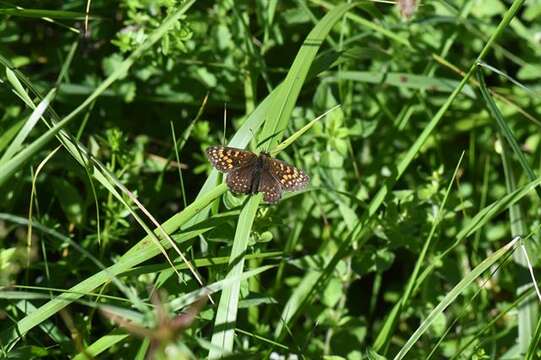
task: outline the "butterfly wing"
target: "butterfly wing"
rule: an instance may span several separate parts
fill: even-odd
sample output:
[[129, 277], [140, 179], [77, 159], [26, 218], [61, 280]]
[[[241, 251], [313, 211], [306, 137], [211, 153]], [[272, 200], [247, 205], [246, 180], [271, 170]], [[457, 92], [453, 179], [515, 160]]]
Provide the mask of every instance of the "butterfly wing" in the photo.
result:
[[230, 190], [235, 193], [243, 194], [247, 194], [251, 193], [251, 189], [253, 180], [254, 172], [253, 166], [248, 165], [243, 167], [232, 170], [227, 174], [226, 182]]
[[307, 186], [309, 182], [309, 176], [305, 172], [290, 165], [282, 161], [275, 159], [269, 157], [267, 167], [269, 171], [279, 184], [283, 190], [290, 191], [296, 191], [301, 190]]
[[258, 187], [258, 191], [264, 193], [264, 201], [270, 203], [275, 203], [279, 201], [281, 197], [282, 193], [282, 188], [278, 180], [268, 171], [263, 170], [261, 173]]
[[206, 149], [206, 153], [207, 157], [213, 166], [220, 172], [229, 173], [234, 171], [240, 168], [249, 167], [254, 164], [258, 156], [249, 151], [230, 147], [218, 146], [212, 146]]

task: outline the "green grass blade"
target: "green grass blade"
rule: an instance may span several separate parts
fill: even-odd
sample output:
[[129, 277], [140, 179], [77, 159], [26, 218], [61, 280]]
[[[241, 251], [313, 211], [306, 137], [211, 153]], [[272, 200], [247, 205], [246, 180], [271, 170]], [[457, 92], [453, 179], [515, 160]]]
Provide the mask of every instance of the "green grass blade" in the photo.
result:
[[327, 111], [321, 115], [317, 117], [304, 126], [289, 137], [273, 149], [271, 153], [272, 156], [276, 156], [280, 152], [293, 143], [301, 136], [311, 128], [312, 128], [315, 123], [336, 109], [340, 107], [340, 105], [337, 105]]
[[[404, 37], [392, 31], [387, 29], [376, 23], [368, 20], [360, 16], [353, 13], [347, 14], [347, 18], [360, 25], [368, 29], [372, 30], [376, 33], [379, 33], [388, 38], [394, 41], [399, 44], [409, 47], [411, 47], [411, 45], [406, 37]], [[311, 0], [312, 3], [322, 6], [327, 9], [334, 9], [334, 5], [326, 1], [322, 0]]]
[[90, 356], [94, 357], [99, 355], [106, 350], [124, 340], [130, 336], [123, 330], [115, 329], [108, 334], [101, 337], [85, 348], [84, 351], [76, 355], [71, 359], [76, 360], [88, 360]]
[[464, 277], [444, 298], [429, 314], [396, 355], [393, 360], [398, 360], [403, 359], [420, 337], [425, 333], [436, 318], [441, 315], [448, 306], [474, 281], [485, 271], [488, 269], [503, 256], [513, 249], [519, 238], [516, 238], [498, 250], [488, 257]]
[[34, 108], [34, 104], [21, 83], [18, 78], [15, 72], [12, 70], [4, 63], [6, 70], [6, 76], [9, 82], [13, 87], [13, 91], [25, 104], [31, 108]]
[[344, 4], [335, 7], [320, 20], [306, 38], [291, 67], [282, 86], [278, 90], [276, 94], [273, 98], [273, 104], [270, 111], [267, 115], [265, 123], [259, 137], [259, 141], [263, 143], [263, 147], [268, 151], [278, 145], [283, 135], [301, 89], [306, 79], [313, 61], [322, 43], [336, 23], [354, 5], [348, 4]]
[[[510, 127], [504, 119], [494, 100], [487, 89], [483, 74], [481, 67], [479, 67], [477, 71], [477, 79], [478, 79], [482, 96], [485, 101], [490, 113], [495, 119], [499, 127], [501, 132], [507, 141], [513, 152], [518, 159], [520, 164], [531, 182], [536, 179], [536, 175], [529, 165], [527, 160], [518, 143]], [[541, 199], [541, 189], [537, 188], [536, 192]]]
[[284, 308], [280, 317], [280, 321], [274, 332], [276, 338], [281, 338], [281, 335], [285, 332], [287, 324], [289, 324], [291, 320], [296, 314], [299, 308], [301, 308], [305, 300], [310, 294], [320, 279], [322, 273], [311, 271], [306, 274], [290, 296]]
[[15, 153], [20, 149], [22, 145], [45, 111], [56, 94], [56, 90], [52, 89], [42, 101], [38, 105], [34, 110], [31, 115], [26, 122], [0, 159], [0, 167], [8, 160], [12, 158]]
[[[80, 20], [85, 18], [85, 14], [83, 13], [68, 11], [57, 10], [37, 9], [10, 8], [9, 8], [0, 8], [0, 15], [15, 16], [34, 18], [64, 19]], [[91, 17], [92, 20], [96, 17]]]
[[[234, 338], [234, 331], [237, 315], [240, 292], [240, 280], [223, 292], [222, 293], [215, 318], [214, 327], [211, 343], [222, 350], [217, 352], [214, 348], [209, 352], [209, 359], [220, 358], [224, 352], [230, 352], [233, 350]], [[226, 278], [227, 279], [237, 276], [243, 272], [246, 250], [248, 246], [251, 228], [261, 199], [261, 194], [248, 198], [248, 203], [243, 208], [240, 214], [230, 256], [229, 264], [230, 268]]]
[[[538, 314], [538, 306], [536, 302], [531, 299], [524, 299], [526, 300], [517, 307], [518, 319], [518, 337], [517, 341], [520, 353], [525, 354], [528, 350], [536, 325]], [[518, 237], [525, 236], [528, 230], [522, 210], [518, 202], [509, 207], [509, 218], [512, 237]], [[517, 278], [522, 279], [516, 289], [516, 293], [518, 297], [530, 289], [531, 284], [524, 280], [529, 278], [528, 268], [529, 264], [523, 252], [517, 251], [513, 255], [514, 260], [519, 266], [517, 272]], [[502, 152], [501, 154], [506, 182], [507, 193], [511, 193], [517, 190], [516, 182], [510, 157], [511, 153], [508, 146], [502, 142]], [[505, 129], [501, 128], [499, 130], [503, 133]], [[482, 87], [484, 86], [483, 82], [480, 82]], [[503, 136], [499, 136], [501, 142]]]
[[[453, 79], [439, 78], [423, 75], [416, 75], [409, 73], [401, 73], [391, 72], [387, 73], [363, 71], [339, 71], [336, 75], [328, 77], [323, 81], [336, 82], [346, 80], [382, 85], [388, 85], [396, 87], [401, 87], [419, 90], [425, 90], [433, 92], [452, 92], [458, 86], [459, 82]], [[473, 98], [475, 97], [475, 93], [470, 85], [466, 85], [462, 88], [461, 93]]]

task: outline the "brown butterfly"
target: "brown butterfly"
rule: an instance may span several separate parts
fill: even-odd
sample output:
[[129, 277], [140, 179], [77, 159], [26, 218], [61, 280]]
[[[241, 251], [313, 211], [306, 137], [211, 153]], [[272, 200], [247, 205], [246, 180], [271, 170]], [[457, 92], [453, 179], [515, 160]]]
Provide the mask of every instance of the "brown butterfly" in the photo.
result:
[[218, 146], [211, 146], [206, 150], [206, 154], [209, 160], [217, 170], [227, 174], [226, 182], [230, 190], [235, 193], [246, 194], [254, 194], [258, 192], [264, 192], [264, 201], [271, 203], [275, 203], [280, 200], [283, 191], [293, 191], [300, 190], [306, 187], [309, 182], [309, 177], [301, 170], [279, 160], [273, 158], [267, 153], [262, 152], [261, 154], [257, 155], [249, 151], [230, 147]]

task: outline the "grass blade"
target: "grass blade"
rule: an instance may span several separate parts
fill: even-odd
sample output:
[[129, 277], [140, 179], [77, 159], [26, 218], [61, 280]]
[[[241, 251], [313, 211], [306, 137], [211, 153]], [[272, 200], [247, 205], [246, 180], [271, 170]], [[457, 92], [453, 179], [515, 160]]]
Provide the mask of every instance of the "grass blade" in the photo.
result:
[[270, 152], [280, 141], [283, 135], [301, 89], [306, 79], [313, 61], [321, 45], [334, 25], [353, 5], [349, 4], [343, 4], [335, 7], [320, 20], [306, 38], [293, 63], [283, 83], [273, 98], [273, 104], [270, 111], [267, 115], [265, 123], [259, 137], [260, 141], [265, 149]]
[[399, 360], [405, 357], [415, 343], [428, 329], [432, 323], [463, 291], [485, 271], [488, 269], [503, 256], [513, 249], [514, 245], [520, 239], [516, 238], [498, 250], [488, 257], [463, 278], [426, 317], [426, 318], [408, 340], [394, 358], [394, 360]]
[[40, 102], [19, 132], [15, 138], [8, 147], [3, 155], [0, 159], [0, 167], [8, 160], [12, 158], [14, 154], [18, 151], [29, 134], [43, 114], [56, 94], [56, 90], [52, 89], [42, 101]]
[[[518, 159], [520, 164], [531, 182], [536, 179], [536, 175], [528, 164], [528, 162], [517, 141], [511, 129], [507, 123], [503, 118], [503, 116], [489, 92], [486, 85], [481, 67], [479, 67], [477, 71], [477, 76], [479, 83], [482, 96], [485, 101], [489, 111], [495, 119], [499, 127], [501, 132], [507, 141], [513, 152]], [[537, 188], [536, 192], [541, 199], [541, 189]]]
[[[224, 352], [230, 352], [233, 350], [234, 336], [234, 332], [237, 315], [240, 292], [240, 279], [222, 293], [216, 314], [213, 333], [211, 343], [222, 350], [218, 351], [213, 347], [209, 353], [209, 358], [213, 359], [221, 357]], [[247, 205], [243, 207], [237, 224], [237, 228], [230, 256], [229, 264], [230, 268], [226, 278], [227, 279], [237, 276], [243, 272], [246, 251], [248, 244], [251, 229], [257, 209], [261, 200], [261, 195], [249, 197]]]
[[[518, 319], [518, 350], [524, 355], [527, 351], [533, 335], [538, 315], [538, 307], [536, 302], [531, 298], [527, 298], [517, 307]], [[509, 218], [512, 236], [517, 237], [524, 236], [527, 232], [527, 226], [520, 204], [517, 202], [509, 207]], [[509, 147], [502, 141], [502, 152], [501, 154], [506, 182], [507, 193], [511, 193], [517, 190], [516, 182], [511, 163]], [[524, 253], [518, 251], [514, 253], [513, 260], [519, 265], [517, 277], [521, 279], [527, 279], [529, 275], [528, 272], [529, 263]], [[525, 292], [529, 290], [532, 285], [528, 282], [523, 280], [516, 290], [517, 297], [519, 297]], [[484, 86], [484, 81], [480, 80], [482, 89]], [[501, 133], [504, 133], [504, 128], [500, 128]], [[502, 140], [500, 135], [499, 137], [500, 141]]]

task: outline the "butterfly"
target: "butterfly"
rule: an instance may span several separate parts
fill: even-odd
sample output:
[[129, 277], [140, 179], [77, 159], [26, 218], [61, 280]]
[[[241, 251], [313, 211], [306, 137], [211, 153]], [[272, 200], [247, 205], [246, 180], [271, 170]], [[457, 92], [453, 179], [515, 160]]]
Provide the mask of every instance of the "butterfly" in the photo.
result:
[[213, 166], [219, 171], [227, 174], [226, 182], [230, 190], [235, 193], [246, 194], [254, 194], [260, 192], [264, 193], [264, 201], [270, 203], [275, 203], [280, 200], [283, 191], [296, 191], [305, 188], [309, 182], [309, 178], [305, 172], [290, 165], [284, 162], [273, 158], [267, 153], [262, 152], [258, 155], [252, 152], [236, 148], [220, 146], [211, 146], [206, 151], [206, 155]]

